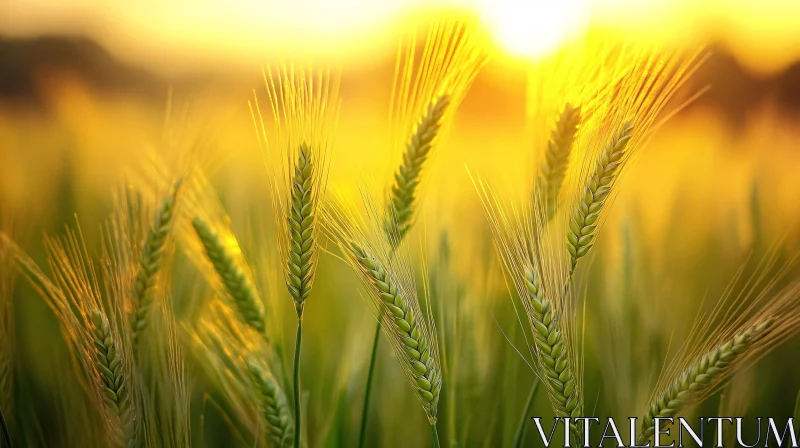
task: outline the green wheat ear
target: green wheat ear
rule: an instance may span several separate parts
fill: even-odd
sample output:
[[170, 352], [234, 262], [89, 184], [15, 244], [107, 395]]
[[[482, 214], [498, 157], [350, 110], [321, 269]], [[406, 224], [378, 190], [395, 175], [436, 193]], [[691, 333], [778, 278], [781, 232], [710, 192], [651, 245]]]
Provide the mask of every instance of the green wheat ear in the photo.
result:
[[[560, 325], [559, 319], [552, 306], [552, 302], [544, 297], [538, 274], [534, 269], [526, 267], [524, 282], [528, 293], [536, 352], [538, 353], [540, 371], [556, 416], [561, 417], [580, 417], [582, 412], [581, 402], [576, 378]], [[580, 430], [574, 423], [570, 423], [570, 432], [580, 441]]]
[[441, 129], [443, 118], [450, 103], [449, 96], [443, 95], [435, 99], [428, 107], [427, 111], [416, 124], [411, 138], [403, 155], [403, 162], [395, 174], [395, 182], [391, 189], [390, 202], [390, 208], [385, 219], [385, 229], [390, 241], [396, 246], [401, 241], [412, 225], [416, 199], [416, 191], [419, 184], [423, 167], [428, 157], [433, 144]]
[[93, 310], [90, 317], [92, 326], [92, 334], [94, 341], [94, 365], [103, 389], [103, 404], [106, 416], [114, 432], [113, 439], [116, 446], [130, 448], [136, 446], [135, 423], [130, 404], [128, 385], [123, 369], [124, 365], [117, 343], [114, 339], [107, 318], [98, 310]]
[[633, 127], [631, 122], [625, 122], [613, 135], [611, 140], [604, 149], [597, 163], [595, 171], [589, 180], [580, 199], [578, 206], [570, 222], [567, 237], [567, 247], [571, 260], [570, 272], [574, 272], [578, 259], [586, 255], [593, 245], [596, 237], [596, 229], [607, 198], [608, 198], [625, 157], [627, 148], [632, 135]]
[[265, 311], [262, 304], [257, 298], [255, 291], [246, 276], [226, 250], [219, 237], [206, 222], [198, 217], [194, 217], [192, 224], [204, 248], [207, 255], [230, 297], [242, 321], [260, 333], [266, 335]]
[[546, 215], [548, 220], [552, 219], [557, 207], [557, 199], [566, 174], [570, 156], [581, 119], [581, 107], [574, 107], [571, 103], [566, 103], [559, 117], [558, 121], [549, 138], [537, 181], [537, 196], [545, 208]]
[[134, 309], [131, 316], [134, 341], [138, 340], [139, 335], [146, 327], [148, 323], [147, 315], [153, 303], [152, 289], [155, 283], [157, 274], [161, 267], [162, 253], [170, 230], [175, 208], [178, 192], [183, 180], [178, 180], [174, 186], [171, 195], [164, 199], [157, 210], [155, 218], [144, 243], [141, 257], [139, 263], [139, 270], [134, 280], [133, 295]]
[[764, 337], [775, 322], [775, 318], [771, 318], [758, 324], [748, 327], [701, 357], [698, 361], [691, 365], [673, 382], [651, 402], [648, 412], [643, 418], [637, 444], [645, 444], [653, 435], [655, 431], [655, 418], [672, 417], [691, 404], [694, 399], [701, 396], [731, 372], [730, 366], [747, 352], [754, 344]]
[[314, 164], [311, 147], [305, 143], [300, 145], [291, 185], [291, 205], [288, 218], [289, 232], [289, 239], [288, 276], [287, 286], [295, 305], [298, 318], [302, 315], [304, 304], [310, 293], [313, 281], [314, 269], [315, 240], [314, 229], [315, 225]]
[[437, 409], [442, 383], [442, 378], [438, 360], [432, 351], [432, 344], [427, 334], [416, 319], [409, 300], [403, 297], [401, 290], [397, 287], [379, 262], [360, 247], [353, 243], [350, 248], [360, 267], [379, 294], [384, 326], [402, 353], [398, 353], [403, 369], [407, 371], [413, 379], [412, 385], [421, 401], [431, 424], [436, 422]]
[[255, 362], [248, 360], [247, 367], [263, 416], [269, 431], [269, 437], [277, 447], [281, 447], [291, 444], [294, 436], [294, 427], [290, 411], [285, 394], [274, 377]]

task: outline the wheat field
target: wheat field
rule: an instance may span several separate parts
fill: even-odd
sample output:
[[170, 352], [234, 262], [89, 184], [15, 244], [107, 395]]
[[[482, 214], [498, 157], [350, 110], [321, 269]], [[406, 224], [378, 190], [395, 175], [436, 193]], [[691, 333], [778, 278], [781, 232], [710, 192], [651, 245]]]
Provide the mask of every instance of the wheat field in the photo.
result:
[[[156, 447], [543, 446], [532, 418], [638, 418], [633, 439], [623, 430], [624, 445], [652, 443], [659, 418], [742, 416], [746, 441], [762, 434], [755, 417], [800, 418], [800, 229], [798, 225], [800, 121], [774, 104], [747, 111], [747, 119], [731, 124], [715, 86], [725, 72], [713, 43], [647, 41], [586, 26], [544, 55], [512, 66], [497, 52], [485, 23], [472, 15], [439, 13], [393, 34], [382, 63], [360, 64], [305, 57], [278, 57], [240, 75], [104, 91], [67, 70], [42, 71], [39, 111], [0, 100], [0, 447]], [[618, 446], [574, 419], [555, 438], [571, 446]], [[730, 430], [721, 441], [708, 437], [703, 446], [738, 446]]]

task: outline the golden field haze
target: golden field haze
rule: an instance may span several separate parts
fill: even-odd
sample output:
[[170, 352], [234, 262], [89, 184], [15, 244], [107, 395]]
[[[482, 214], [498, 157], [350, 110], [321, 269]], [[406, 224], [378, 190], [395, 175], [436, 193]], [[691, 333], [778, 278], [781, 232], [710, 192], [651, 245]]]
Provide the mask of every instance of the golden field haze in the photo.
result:
[[[350, 192], [388, 182], [402, 150], [390, 138], [389, 108], [398, 38], [437, 14], [474, 14], [485, 26], [490, 59], [463, 100], [448, 131], [423, 172], [424, 198], [409, 252], [426, 254], [431, 266], [445, 265], [457, 291], [449, 299], [459, 327], [438, 328], [459, 361], [459, 399], [476, 406], [461, 408], [445, 384], [442, 407], [443, 439], [509, 446], [533, 375], [515, 349], [525, 343], [478, 195], [474, 179], [489, 179], [499, 192], [528, 188], [537, 160], [525, 86], [534, 67], [582, 32], [680, 48], [706, 46], [709, 57], [684, 89], [690, 93], [709, 89], [659, 128], [627, 168], [594, 250], [578, 271], [587, 319], [587, 341], [586, 409], [595, 405], [595, 395], [606, 395], [600, 411], [622, 415], [642, 409], [664, 359], [691, 330], [692, 318], [716, 299], [751, 252], [761, 257], [772, 243], [795, 254], [800, 246], [800, 69], [800, 2], [795, 0], [576, 0], [532, 1], [524, 11], [519, 0], [427, 1], [420, 0], [174, 1], [29, 0], [0, 2], [0, 201], [24, 211], [25, 243], [36, 248], [43, 231], [57, 232], [75, 212], [85, 229], [96, 230], [111, 208], [113, 188], [140, 164], [148, 151], [163, 152], [170, 137], [185, 144], [198, 139], [218, 158], [211, 174], [244, 252], [270, 258], [276, 248], [268, 179], [248, 102], [256, 95], [266, 109], [267, 96], [261, 70], [286, 60], [311, 61], [341, 74], [341, 107], [330, 157], [329, 192]], [[303, 372], [304, 392], [312, 397], [306, 410], [309, 446], [353, 446], [374, 321], [351, 274], [342, 261], [324, 252], [307, 310]], [[404, 380], [385, 343], [379, 363], [374, 424], [370, 440], [396, 447], [398, 439], [416, 447], [428, 442], [427, 425], [410, 391], [389, 386]], [[780, 363], [799, 345], [794, 341], [761, 365], [764, 396], [752, 405], [761, 412], [778, 392], [783, 413], [799, 387], [796, 371], [785, 373]], [[57, 335], [40, 336], [37, 329], [54, 322], [46, 309], [32, 298], [18, 301], [19, 347], [42, 352]], [[607, 333], [628, 331], [628, 313], [644, 316], [637, 335], [616, 351], [627, 354], [633, 384], [624, 383], [624, 361], [617, 363], [618, 375], [598, 374], [612, 345]], [[57, 362], [33, 356], [24, 360], [44, 410], [51, 404], [47, 392], [56, 385], [49, 370]], [[193, 397], [193, 416], [208, 411], [210, 446], [230, 436], [226, 424], [201, 397]], [[295, 315], [287, 297], [269, 294], [285, 338], [291, 342]], [[283, 293], [279, 275], [271, 271], [258, 280]], [[551, 415], [543, 392], [533, 406], [538, 415]], [[343, 425], [327, 420], [340, 406]], [[409, 416], [411, 430], [397, 423], [396, 416]], [[497, 401], [497, 390], [507, 390], [508, 400]], [[627, 309], [634, 294], [640, 305]], [[612, 317], [592, 321], [602, 311]], [[609, 398], [615, 387], [627, 391]]]

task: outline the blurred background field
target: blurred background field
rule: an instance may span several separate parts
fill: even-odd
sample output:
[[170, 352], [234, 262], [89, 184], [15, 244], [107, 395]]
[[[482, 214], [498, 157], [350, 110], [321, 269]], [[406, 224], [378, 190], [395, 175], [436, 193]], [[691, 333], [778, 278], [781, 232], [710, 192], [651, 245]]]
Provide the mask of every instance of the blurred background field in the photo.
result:
[[[800, 251], [800, 175], [800, 3], [787, 0], [762, 1], [570, 0], [562, 6], [533, 2], [526, 9], [513, 0], [477, 1], [477, 13], [487, 24], [493, 57], [471, 88], [428, 171], [420, 222], [410, 238], [427, 257], [438, 330], [448, 350], [439, 431], [446, 446], [509, 446], [534, 375], [514, 348], [525, 344], [470, 172], [503, 183], [528, 176], [533, 166], [530, 127], [526, 119], [526, 81], [532, 66], [588, 22], [608, 33], [678, 45], [709, 45], [710, 56], [690, 82], [691, 88], [710, 87], [709, 91], [660, 128], [629, 170], [590, 261], [578, 268], [588, 316], [603, 316], [587, 320], [584, 371], [586, 409], [619, 418], [641, 414], [666, 356], [685, 338], [699, 309], [712, 305], [747, 258], [757, 260], [773, 247], [785, 258]], [[222, 157], [213, 178], [237, 231], [267, 243], [243, 248], [277, 252], [268, 183], [248, 105], [253, 92], [265, 96], [261, 66], [293, 58], [342, 68], [342, 107], [331, 160], [330, 189], [352, 190], [365, 181], [386, 183], [400, 150], [389, 144], [387, 119], [397, 37], [435, 14], [459, 14], [466, 6], [455, 2], [371, 2], [359, 0], [276, 2], [190, 2], [18, 1], [0, 2], [0, 191], [4, 207], [19, 211], [23, 246], [41, 261], [41, 234], [58, 232], [77, 215], [87, 235], [110, 213], [112, 190], [149, 148], [164, 145], [165, 117], [170, 110], [169, 132], [201, 140]], [[308, 306], [301, 377], [308, 402], [306, 425], [309, 446], [355, 446], [374, 319], [350, 269], [334, 256], [324, 254]], [[19, 411], [15, 431], [43, 434], [45, 446], [59, 446], [59, 366], [66, 365], [67, 354], [52, 313], [25, 282], [19, 280], [15, 295]], [[795, 338], [743, 373], [695, 413], [709, 416], [724, 405], [724, 397], [743, 404], [745, 416], [791, 417], [800, 388], [800, 342]], [[370, 446], [425, 446], [430, 443], [426, 421], [386, 345], [381, 347], [369, 432]], [[225, 419], [226, 404], [196, 367], [193, 372], [193, 440], [199, 447], [238, 443]], [[281, 298], [286, 338], [292, 342], [293, 308], [288, 296]], [[532, 415], [552, 416], [545, 394], [539, 394]], [[278, 288], [285, 296], [278, 273], [264, 273]], [[415, 430], [396, 424], [400, 417], [411, 421]], [[207, 392], [218, 406], [202, 399]]]

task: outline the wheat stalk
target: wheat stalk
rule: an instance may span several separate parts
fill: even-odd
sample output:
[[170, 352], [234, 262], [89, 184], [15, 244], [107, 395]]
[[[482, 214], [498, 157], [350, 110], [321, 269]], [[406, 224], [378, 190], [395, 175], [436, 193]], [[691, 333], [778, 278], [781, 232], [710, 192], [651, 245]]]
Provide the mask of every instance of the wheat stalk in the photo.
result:
[[[0, 420], [3, 420], [5, 437], [10, 447], [10, 437], [5, 426], [5, 418], [9, 420], [9, 425], [13, 426], [11, 415], [13, 411], [13, 388], [14, 380], [13, 376], [14, 340], [14, 294], [17, 271], [14, 266], [14, 255], [11, 249], [0, 241], [0, 374]], [[14, 235], [20, 227], [14, 225], [13, 218], [4, 208], [0, 206], [0, 231]]]
[[393, 245], [397, 247], [413, 224], [413, 219], [417, 197], [417, 188], [420, 182], [423, 168], [443, 124], [443, 119], [450, 104], [449, 95], [441, 95], [433, 100], [429, 105], [425, 113], [414, 126], [410, 139], [403, 154], [403, 161], [394, 175], [395, 182], [392, 186], [385, 222], [386, 233]]
[[94, 349], [94, 363], [95, 371], [102, 388], [104, 410], [114, 432], [113, 438], [118, 446], [130, 448], [136, 446], [135, 423], [130, 407], [127, 381], [123, 370], [124, 364], [115, 339], [112, 333], [107, 319], [101, 311], [94, 309], [91, 314], [91, 318]]
[[[572, 418], [583, 414], [580, 360], [575, 355], [576, 338], [574, 305], [569, 294], [561, 294], [563, 265], [559, 255], [563, 253], [560, 229], [545, 225], [533, 227], [543, 222], [530, 218], [531, 207], [515, 208], [501, 201], [490, 187], [481, 183], [476, 183], [491, 230], [496, 249], [504, 268], [509, 274], [524, 311], [524, 318], [515, 306], [518, 319], [527, 318], [531, 331], [532, 340], [526, 337], [527, 346], [535, 363], [537, 374], [547, 391], [550, 404], [556, 416]], [[568, 428], [573, 437], [580, 440], [580, 428], [571, 422]], [[558, 237], [550, 234], [550, 230], [556, 230]]]
[[761, 339], [766, 336], [775, 322], [775, 318], [771, 318], [745, 329], [701, 357], [691, 365], [672, 383], [651, 402], [648, 411], [642, 419], [641, 429], [637, 444], [644, 444], [652, 437], [655, 431], [655, 419], [673, 417], [681, 411], [692, 404], [720, 382], [723, 378], [731, 373], [733, 365], [741, 358]]
[[26, 255], [20, 253], [18, 260], [36, 288], [40, 291], [60, 321], [63, 333], [74, 349], [75, 360], [82, 370], [91, 399], [104, 417], [104, 429], [110, 443], [116, 446], [134, 447], [137, 442], [136, 429], [138, 402], [138, 391], [137, 378], [131, 372], [131, 365], [125, 360], [130, 358], [130, 328], [116, 323], [125, 322], [120, 278], [128, 279], [124, 265], [114, 266], [121, 270], [112, 272], [113, 260], [105, 259], [103, 265], [105, 269], [104, 284], [110, 297], [105, 305], [93, 261], [87, 252], [81, 229], [79, 225], [76, 230], [68, 229], [63, 238], [45, 238], [45, 245], [48, 255], [48, 262], [56, 283], [51, 282]]
[[[415, 39], [409, 39], [406, 46], [401, 45], [398, 49], [389, 119], [393, 128], [393, 140], [404, 147], [402, 161], [394, 175], [394, 182], [389, 191], [388, 200], [384, 211], [383, 224], [385, 236], [394, 247], [398, 247], [413, 224], [419, 201], [418, 195], [424, 167], [441, 136], [477, 74], [486, 62], [487, 56], [480, 42], [480, 31], [472, 20], [436, 21], [430, 27], [421, 58], [417, 61], [416, 55], [417, 47]], [[362, 413], [359, 447], [365, 446], [369, 402], [381, 330], [381, 322], [379, 318], [374, 333]]]
[[282, 447], [291, 443], [294, 436], [294, 430], [292, 422], [291, 411], [288, 405], [286, 397], [280, 385], [273, 376], [260, 365], [252, 360], [247, 360], [247, 369], [256, 395], [261, 407], [262, 414], [268, 428], [270, 438], [276, 446]]
[[131, 325], [135, 345], [139, 336], [148, 324], [147, 315], [153, 303], [152, 291], [158, 272], [161, 267], [163, 249], [172, 224], [178, 192], [181, 184], [181, 179], [174, 186], [171, 194], [161, 202], [152, 225], [145, 240], [139, 262], [139, 268], [133, 283], [133, 310], [131, 314]]
[[262, 303], [258, 300], [252, 285], [248, 279], [221, 242], [219, 237], [207, 223], [199, 217], [195, 217], [192, 221], [193, 227], [206, 252], [207, 257], [212, 264], [241, 318], [245, 323], [261, 334], [266, 336], [265, 312]]
[[153, 313], [154, 319], [152, 329], [154, 343], [150, 344], [149, 357], [143, 358], [150, 374], [147, 378], [153, 381], [149, 384], [142, 414], [144, 434], [142, 446], [158, 446], [166, 448], [178, 448], [191, 446], [191, 402], [192, 392], [187, 367], [185, 350], [178, 333], [178, 324], [171, 310], [172, 300], [170, 296], [164, 296], [160, 305], [156, 309], [161, 313]]
[[391, 344], [408, 381], [420, 402], [432, 427], [436, 427], [439, 398], [442, 387], [442, 374], [435, 328], [429, 307], [427, 317], [423, 316], [410, 264], [404, 252], [394, 247], [386, 238], [381, 208], [364, 196], [364, 203], [367, 213], [363, 214], [361, 208], [349, 203], [341, 196], [335, 201], [327, 201], [322, 209], [322, 221], [330, 239], [339, 246], [346, 262], [352, 267], [367, 290], [375, 317], [383, 322], [382, 329]]
[[[556, 416], [574, 418], [582, 415], [582, 406], [578, 384], [566, 344], [560, 327], [559, 316], [550, 300], [546, 299], [537, 271], [529, 267], [525, 271], [524, 279], [532, 324], [536, 351], [539, 361], [540, 373], [544, 375], [543, 381], [546, 386]], [[574, 422], [570, 422], [570, 431], [576, 438], [580, 439], [580, 431]]]
[[595, 171], [587, 183], [569, 225], [567, 237], [567, 248], [570, 255], [570, 272], [573, 272], [579, 259], [587, 254], [594, 244], [598, 221], [622, 166], [633, 130], [632, 122], [626, 122], [615, 132], [601, 154], [596, 164]]
[[539, 202], [539, 206], [544, 206], [547, 219], [552, 219], [557, 207], [557, 199], [566, 174], [570, 156], [575, 139], [581, 120], [581, 107], [566, 103], [563, 108], [555, 127], [552, 131], [548, 140], [543, 162], [540, 167], [536, 188], [537, 192], [536, 198]]
[[62, 333], [68, 344], [73, 365], [77, 370], [79, 383], [93, 407], [85, 411], [96, 411], [102, 419], [92, 419], [89, 427], [69, 430], [81, 433], [80, 437], [97, 429], [102, 430], [109, 446], [132, 447], [139, 443], [137, 435], [141, 397], [141, 385], [131, 360], [131, 333], [124, 309], [126, 296], [131, 284], [130, 266], [121, 258], [114, 258], [107, 251], [103, 252], [103, 285], [107, 294], [101, 293], [94, 261], [88, 254], [79, 224], [75, 229], [68, 228], [62, 238], [46, 237], [44, 243], [53, 280], [47, 277], [28, 255], [2, 234], [3, 245], [12, 249], [19, 269], [43, 298], [58, 319]]
[[151, 291], [156, 296], [154, 305], [148, 316], [148, 332], [151, 336], [146, 346], [134, 347], [136, 373], [146, 379], [143, 395], [140, 426], [142, 430], [138, 439], [138, 445], [171, 448], [187, 447], [191, 445], [191, 383], [188, 376], [185, 351], [178, 332], [178, 321], [174, 313], [175, 305], [171, 292], [174, 276], [168, 263], [158, 274], [156, 287]]
[[[662, 61], [661, 55], [650, 52], [627, 54], [624, 50], [619, 58], [624, 75], [608, 78], [614, 80], [608, 89], [602, 86], [606, 80], [598, 81], [602, 91], [590, 98], [578, 98], [577, 104], [589, 99], [588, 114], [592, 120], [581, 122], [581, 133], [587, 133], [590, 148], [580, 154], [585, 158], [574, 164], [577, 175], [568, 174], [569, 163], [564, 161], [563, 170], [549, 168], [563, 166], [549, 159], [568, 161], [569, 157], [557, 158], [545, 154], [544, 166], [538, 179], [534, 207], [503, 204], [492, 190], [481, 182], [476, 184], [495, 240], [495, 246], [506, 270], [510, 274], [531, 325], [534, 341], [532, 349], [538, 361], [538, 369], [547, 387], [551, 403], [557, 415], [571, 417], [582, 413], [580, 361], [575, 355], [575, 323], [577, 315], [569, 289], [573, 272], [579, 259], [587, 254], [594, 243], [604, 207], [634, 148], [644, 140], [666, 102], [673, 95], [692, 66], [693, 58], [686, 60], [668, 57]], [[545, 179], [555, 173], [554, 184], [568, 182], [570, 194], [561, 196], [557, 191], [546, 193]], [[561, 227], [548, 225], [555, 215], [569, 220], [566, 229], [567, 243], [565, 252]], [[574, 196], [575, 209], [560, 213], [559, 195], [572, 202]], [[579, 429], [572, 424], [571, 431], [576, 438], [580, 437]], [[598, 152], [593, 149], [594, 142], [605, 145]], [[588, 175], [584, 175], [584, 165], [593, 167]], [[558, 242], [551, 237], [554, 226]], [[551, 136], [550, 141], [565, 140]], [[613, 131], [608, 142], [605, 135]], [[554, 206], [547, 205], [549, 200], [554, 200]], [[562, 115], [569, 115], [566, 107]], [[574, 104], [569, 97], [567, 103]]]
[[[45, 245], [48, 255], [48, 262], [55, 280], [50, 280], [22, 250], [12, 245], [19, 268], [42, 296], [58, 318], [64, 335], [69, 343], [74, 362], [82, 374], [81, 383], [103, 418], [103, 427], [111, 445], [122, 447], [133, 447], [137, 444], [136, 427], [136, 387], [125, 358], [129, 357], [127, 328], [114, 326], [106, 313], [92, 261], [87, 253], [79, 226], [77, 232], [69, 229], [62, 239], [46, 237]], [[121, 317], [123, 301], [117, 295], [119, 291], [114, 277], [105, 277], [107, 290], [112, 297], [107, 306], [113, 316]], [[112, 260], [106, 260], [106, 265], [111, 265]]]
[[[116, 198], [114, 213], [102, 230], [103, 241], [102, 252], [103, 281], [110, 302], [108, 318], [114, 320], [117, 313], [125, 316], [124, 323], [118, 323], [117, 333], [107, 333], [118, 345], [130, 345], [133, 353], [130, 357], [133, 369], [127, 374], [122, 370], [118, 373], [128, 378], [141, 377], [147, 385], [141, 388], [143, 395], [139, 403], [137, 445], [170, 447], [187, 446], [189, 439], [190, 417], [189, 410], [190, 396], [182, 349], [177, 338], [171, 293], [172, 277], [170, 258], [171, 244], [167, 244], [175, 216], [176, 197], [183, 181], [178, 180], [153, 214], [143, 203], [140, 190], [125, 187]], [[102, 327], [95, 315], [96, 309], [91, 312], [92, 337], [96, 339]], [[146, 346], [137, 345], [137, 337], [145, 327], [152, 337]], [[99, 388], [104, 391], [110, 386], [104, 385]], [[129, 357], [120, 353], [122, 359]]]
[[296, 69], [294, 65], [284, 65], [273, 74], [271, 67], [263, 73], [276, 130], [280, 156], [275, 160], [270, 160], [266, 127], [256, 98], [251, 108], [261, 150], [268, 167], [273, 186], [271, 193], [273, 208], [280, 232], [279, 245], [283, 263], [286, 286], [293, 301], [298, 318], [293, 365], [294, 403], [296, 432], [294, 447], [299, 448], [301, 436], [299, 369], [304, 305], [311, 291], [317, 264], [319, 242], [315, 223], [317, 206], [327, 187], [328, 159], [339, 108], [339, 74], [331, 76], [330, 70]]
[[183, 201], [196, 216], [191, 222], [192, 228], [189, 232], [193, 237], [184, 244], [192, 261], [198, 266], [208, 282], [214, 286], [215, 297], [227, 297], [230, 306], [225, 306], [205, 297], [192, 297], [192, 301], [197, 303], [206, 302], [211, 309], [208, 318], [204, 318], [199, 325], [190, 330], [194, 344], [203, 358], [210, 374], [216, 378], [226, 397], [236, 412], [237, 418], [256, 434], [259, 429], [259, 414], [253, 415], [252, 406], [253, 386], [245, 365], [240, 358], [246, 357], [243, 353], [257, 353], [274, 363], [270, 365], [270, 372], [280, 372], [283, 380], [287, 378], [283, 356], [283, 346], [280, 342], [282, 332], [276, 327], [280, 322], [270, 323], [269, 330], [272, 337], [267, 338], [266, 319], [267, 306], [261, 299], [260, 292], [271, 290], [269, 282], [256, 284], [257, 279], [264, 280], [274, 266], [269, 262], [260, 269], [261, 277], [253, 277], [251, 265], [243, 256], [238, 242], [230, 227], [230, 219], [218, 199], [214, 189], [200, 170], [196, 170], [190, 178], [191, 186], [183, 195]]
[[[421, 179], [422, 169], [435, 142], [440, 133], [445, 113], [450, 103], [448, 96], [442, 95], [435, 99], [428, 107], [427, 111], [414, 126], [411, 138], [407, 145], [403, 158], [403, 162], [394, 176], [395, 182], [391, 189], [384, 220], [384, 230], [387, 239], [394, 248], [398, 247], [413, 224], [413, 219], [416, 208], [416, 198], [417, 188]], [[374, 372], [382, 324], [380, 319], [375, 328], [366, 385], [362, 415], [362, 424], [359, 442], [359, 447], [363, 447], [366, 435], [366, 426]]]

